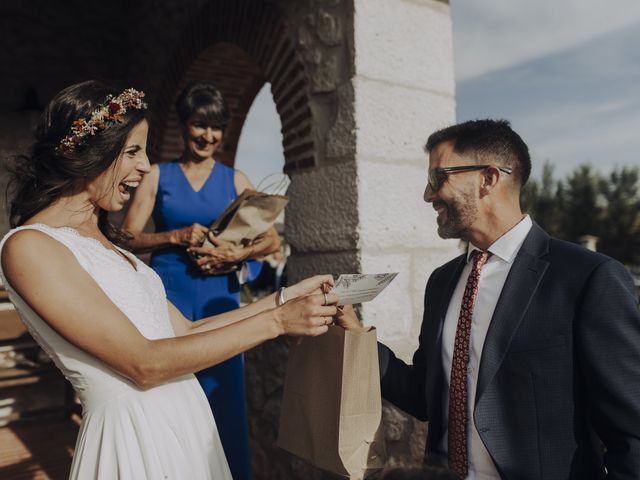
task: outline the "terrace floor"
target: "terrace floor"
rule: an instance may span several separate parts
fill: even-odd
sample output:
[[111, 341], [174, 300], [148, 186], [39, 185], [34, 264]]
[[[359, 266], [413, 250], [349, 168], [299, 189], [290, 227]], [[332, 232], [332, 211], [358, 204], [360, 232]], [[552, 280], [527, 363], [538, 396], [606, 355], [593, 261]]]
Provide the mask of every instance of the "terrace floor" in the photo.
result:
[[0, 429], [0, 478], [4, 480], [67, 480], [79, 425], [79, 418], [75, 415], [70, 419], [50, 419], [44, 420], [12, 423]]

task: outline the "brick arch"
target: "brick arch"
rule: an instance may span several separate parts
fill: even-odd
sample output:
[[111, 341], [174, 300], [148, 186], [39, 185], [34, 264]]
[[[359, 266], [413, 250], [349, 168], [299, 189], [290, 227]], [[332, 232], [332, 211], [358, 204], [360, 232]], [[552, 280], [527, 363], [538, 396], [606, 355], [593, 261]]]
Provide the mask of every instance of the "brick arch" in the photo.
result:
[[314, 130], [305, 69], [274, 5], [260, 0], [215, 0], [206, 4], [194, 17], [174, 55], [151, 114], [152, 131], [161, 133], [151, 141], [152, 157], [162, 161], [176, 158], [182, 150], [182, 139], [174, 106], [175, 98], [183, 86], [192, 81], [211, 81], [220, 88], [228, 102], [231, 112], [231, 120], [225, 136], [224, 149], [220, 156], [221, 160], [230, 165], [234, 164], [238, 140], [248, 111], [256, 95], [265, 82], [270, 82], [272, 95], [281, 120], [286, 171], [315, 166]]

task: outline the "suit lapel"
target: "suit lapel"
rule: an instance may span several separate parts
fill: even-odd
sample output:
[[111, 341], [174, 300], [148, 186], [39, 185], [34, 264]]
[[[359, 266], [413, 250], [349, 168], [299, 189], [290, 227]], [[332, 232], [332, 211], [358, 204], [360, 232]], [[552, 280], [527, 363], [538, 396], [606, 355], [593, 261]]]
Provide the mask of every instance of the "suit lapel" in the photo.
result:
[[[438, 313], [438, 321], [439, 323], [437, 336], [438, 342], [438, 346], [441, 346], [443, 327], [444, 321], [450, 302], [452, 296], [456, 287], [463, 269], [466, 264], [466, 254], [463, 254], [459, 259], [458, 263], [456, 264], [452, 274], [448, 278], [441, 297], [442, 300], [439, 306]], [[441, 351], [438, 347], [437, 352]]]
[[431, 351], [430, 358], [427, 359], [427, 363], [430, 367], [428, 371], [429, 375], [427, 379], [427, 392], [436, 392], [438, 396], [442, 390], [442, 385], [440, 385], [442, 377], [442, 330], [444, 323], [444, 317], [449, 307], [449, 303], [457, 284], [465, 264], [465, 256], [463, 254], [450, 275], [444, 279], [446, 281], [444, 288], [437, 297], [441, 300], [435, 311], [436, 318], [435, 344]]
[[481, 357], [475, 401], [476, 405], [502, 363], [512, 339], [548, 267], [548, 262], [538, 258], [548, 252], [549, 237], [538, 225], [534, 223], [521, 248], [508, 275], [496, 306], [486, 337]]
[[[442, 338], [444, 319], [452, 296], [466, 262], [466, 255], [462, 255], [448, 273], [443, 273], [443, 287], [434, 298], [438, 298], [440, 301], [434, 310], [436, 324], [434, 348], [430, 349], [430, 355], [426, 362], [428, 366], [426, 384], [426, 389], [429, 394], [428, 402], [430, 413], [430, 421], [427, 450], [434, 450], [443, 433], [442, 422], [442, 396], [444, 376], [442, 361]], [[426, 305], [426, 309], [431, 308]]]

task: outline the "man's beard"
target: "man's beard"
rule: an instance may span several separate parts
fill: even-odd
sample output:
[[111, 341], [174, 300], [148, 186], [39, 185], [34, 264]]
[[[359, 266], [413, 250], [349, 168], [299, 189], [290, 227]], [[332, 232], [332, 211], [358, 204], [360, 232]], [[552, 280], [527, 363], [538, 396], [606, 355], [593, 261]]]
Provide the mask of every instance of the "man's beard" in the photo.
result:
[[440, 206], [446, 208], [444, 223], [438, 222], [438, 234], [442, 239], [455, 238], [468, 240], [468, 233], [470, 226], [476, 221], [478, 214], [478, 207], [476, 202], [472, 193], [461, 193], [458, 197], [448, 202], [438, 200], [434, 202], [434, 206]]

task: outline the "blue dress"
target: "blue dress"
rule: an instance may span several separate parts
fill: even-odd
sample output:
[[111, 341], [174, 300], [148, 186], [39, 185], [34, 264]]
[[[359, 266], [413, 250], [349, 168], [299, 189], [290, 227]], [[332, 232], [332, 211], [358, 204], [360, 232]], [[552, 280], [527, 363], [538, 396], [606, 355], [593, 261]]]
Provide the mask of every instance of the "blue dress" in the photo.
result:
[[[195, 192], [177, 161], [161, 163], [157, 195], [153, 213], [153, 218], [158, 232], [182, 228], [197, 223], [209, 226], [237, 196], [234, 181], [234, 169], [216, 161], [213, 170], [201, 189]], [[240, 296], [240, 285], [236, 274], [218, 275], [202, 275], [186, 252], [185, 247], [171, 247], [154, 252], [151, 261], [151, 266], [161, 278], [166, 290], [167, 297], [183, 314], [187, 319], [194, 320], [239, 308]], [[251, 478], [251, 470], [245, 402], [244, 369], [243, 356], [239, 355], [220, 364], [197, 373], [197, 377], [210, 403], [234, 480], [247, 480]], [[262, 262], [249, 261], [249, 281], [259, 274]]]

